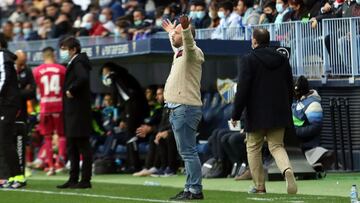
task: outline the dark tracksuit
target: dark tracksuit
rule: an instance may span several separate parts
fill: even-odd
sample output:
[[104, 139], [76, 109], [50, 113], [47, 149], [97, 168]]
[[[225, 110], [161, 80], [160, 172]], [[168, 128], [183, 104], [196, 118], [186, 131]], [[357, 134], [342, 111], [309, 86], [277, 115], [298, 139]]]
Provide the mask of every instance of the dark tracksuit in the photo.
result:
[[15, 55], [8, 51], [0, 48], [0, 179], [7, 179], [14, 176], [22, 174], [21, 173], [18, 156], [16, 149], [16, 137], [13, 131], [16, 117], [20, 106], [20, 91], [18, 87], [18, 82], [14, 65]]

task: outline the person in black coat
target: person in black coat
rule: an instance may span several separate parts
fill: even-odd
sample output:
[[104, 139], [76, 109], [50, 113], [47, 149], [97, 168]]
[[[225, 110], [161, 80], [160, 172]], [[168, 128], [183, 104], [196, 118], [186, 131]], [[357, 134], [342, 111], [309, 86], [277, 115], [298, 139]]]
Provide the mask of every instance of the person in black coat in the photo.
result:
[[138, 152], [137, 149], [136, 142], [128, 143], [128, 141], [136, 136], [136, 130], [144, 121], [144, 119], [148, 117], [149, 113], [149, 107], [143, 90], [141, 86], [137, 80], [124, 68], [112, 62], [109, 62], [104, 64], [101, 70], [103, 80], [103, 84], [111, 88], [113, 92], [114, 103], [117, 104], [119, 103], [122, 108], [121, 112], [121, 121], [119, 126], [122, 131], [122, 138], [126, 137], [125, 138], [127, 143], [128, 155], [129, 162], [128, 167], [129, 167], [127, 172], [132, 173], [140, 169], [141, 169]]
[[22, 175], [20, 167], [16, 144], [16, 137], [14, 131], [15, 125], [15, 121], [18, 111], [20, 108], [20, 90], [18, 87], [17, 75], [14, 67], [15, 55], [7, 50], [7, 43], [3, 34], [0, 34], [0, 161], [0, 188], [12, 188], [14, 189], [22, 187], [26, 185], [25, 177]]
[[293, 85], [292, 70], [287, 58], [274, 49], [269, 47], [270, 35], [266, 29], [254, 29], [252, 39], [252, 46], [253, 50], [242, 58], [239, 67], [238, 88], [236, 93], [232, 118], [232, 122], [234, 126], [246, 107], [245, 120], [245, 127], [247, 143], [248, 160], [255, 187], [249, 192], [254, 193], [266, 193], [265, 186], [265, 178], [261, 154], [261, 150], [265, 136], [268, 143], [270, 151], [275, 160], [277, 165], [287, 181], [287, 193], [292, 194], [297, 193], [297, 187], [292, 168], [287, 154], [285, 150], [283, 141], [285, 129], [292, 126], [292, 118], [291, 107], [293, 96]]
[[[67, 68], [64, 85], [63, 94], [64, 127], [64, 131], [67, 138], [67, 151], [69, 159], [71, 163], [69, 180], [65, 184], [57, 186], [57, 188], [91, 188], [92, 158], [91, 148], [89, 140], [91, 131], [91, 97], [89, 79], [89, 72], [91, 69], [91, 65], [86, 53], [80, 53], [81, 49], [80, 42], [75, 38], [71, 36], [66, 38], [60, 42], [60, 57], [63, 62], [67, 62]], [[80, 155], [82, 155], [83, 161], [81, 172], [81, 181], [78, 182], [79, 178], [80, 166], [79, 168]]]

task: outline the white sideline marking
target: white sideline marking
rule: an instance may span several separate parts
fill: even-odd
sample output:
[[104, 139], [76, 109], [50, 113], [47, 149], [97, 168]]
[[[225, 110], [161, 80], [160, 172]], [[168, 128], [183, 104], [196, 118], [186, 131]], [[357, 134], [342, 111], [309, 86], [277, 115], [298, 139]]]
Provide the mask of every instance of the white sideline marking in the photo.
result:
[[62, 192], [46, 191], [38, 190], [20, 189], [1, 189], [0, 191], [5, 191], [22, 192], [33, 193], [48, 194], [59, 195], [74, 196], [89, 197], [102, 198], [113, 199], [124, 200], [137, 201], [148, 202], [167, 203], [182, 203], [178, 201], [161, 200], [153, 199], [151, 199], [133, 198], [129, 197], [114, 196], [104, 195], [100, 195], [81, 193], [70, 192], [66, 192], [60, 191]]

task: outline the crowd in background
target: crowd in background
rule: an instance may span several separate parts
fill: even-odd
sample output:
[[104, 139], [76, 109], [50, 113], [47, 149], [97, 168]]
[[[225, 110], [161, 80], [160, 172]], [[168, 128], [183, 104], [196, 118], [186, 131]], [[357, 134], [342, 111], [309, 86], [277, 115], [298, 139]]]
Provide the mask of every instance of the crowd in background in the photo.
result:
[[174, 20], [182, 14], [188, 14], [192, 19], [192, 23], [197, 29], [206, 28], [238, 28], [250, 25], [296, 21], [311, 22], [314, 29], [323, 18], [353, 17], [360, 16], [360, 0], [323, 0], [319, 1], [313, 0], [179, 0], [89, 0], [85, 1], [73, 0], [5, 0], [0, 2], [0, 14], [2, 21], [2, 31], [9, 41], [52, 39], [68, 35], [83, 36], [113, 36], [129, 40], [134, 40], [147, 38], [152, 34], [162, 30], [161, 25], [162, 20], [167, 19]]

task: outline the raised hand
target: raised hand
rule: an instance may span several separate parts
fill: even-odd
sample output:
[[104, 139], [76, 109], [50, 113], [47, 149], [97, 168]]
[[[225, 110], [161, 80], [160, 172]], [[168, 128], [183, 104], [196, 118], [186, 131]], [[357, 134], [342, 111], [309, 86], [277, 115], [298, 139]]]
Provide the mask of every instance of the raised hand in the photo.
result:
[[169, 33], [173, 31], [175, 29], [176, 25], [176, 19], [173, 23], [168, 19], [164, 20], [162, 22], [162, 27], [165, 31]]
[[187, 17], [189, 16], [183, 15], [179, 18], [179, 21], [183, 29], [187, 29], [191, 23], [191, 18]]

